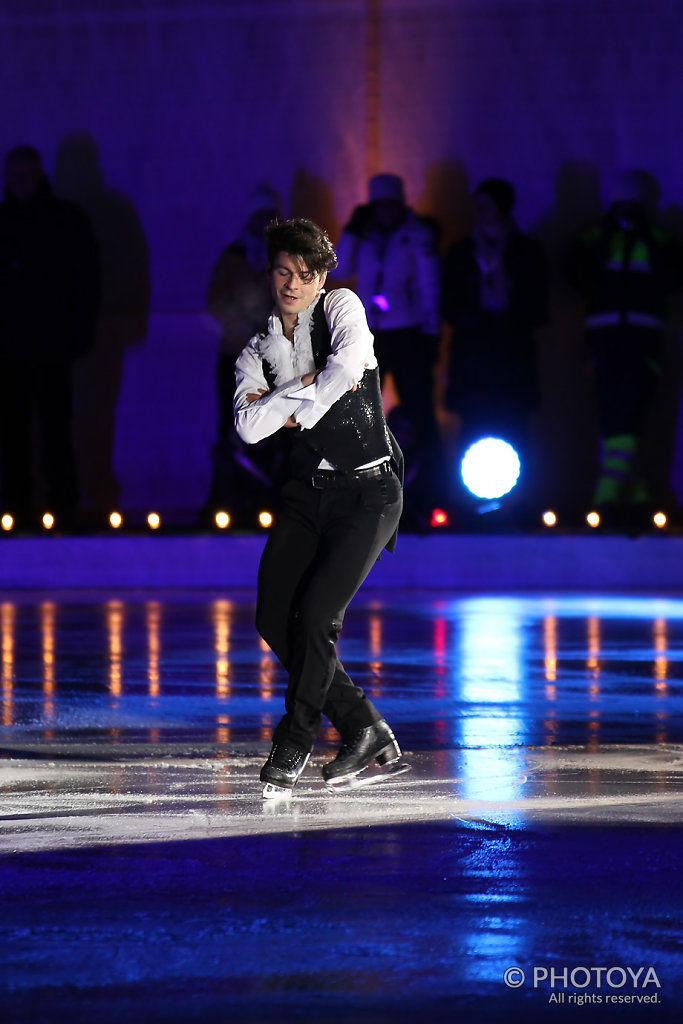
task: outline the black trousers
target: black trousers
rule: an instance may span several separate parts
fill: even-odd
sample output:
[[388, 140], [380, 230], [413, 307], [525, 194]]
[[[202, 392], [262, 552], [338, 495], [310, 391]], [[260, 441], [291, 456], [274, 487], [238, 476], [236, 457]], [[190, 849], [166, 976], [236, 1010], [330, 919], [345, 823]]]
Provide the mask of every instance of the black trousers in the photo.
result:
[[309, 482], [291, 481], [283, 488], [283, 507], [265, 547], [259, 568], [256, 624], [259, 632], [288, 672], [289, 679], [285, 702], [285, 714], [275, 730], [274, 741], [286, 739], [309, 752], [313, 747], [324, 714], [344, 738], [380, 719], [380, 715], [360, 687], [354, 685], [337, 656], [336, 645], [347, 607], [397, 527], [402, 508], [401, 484], [393, 473], [336, 489], [315, 489]]

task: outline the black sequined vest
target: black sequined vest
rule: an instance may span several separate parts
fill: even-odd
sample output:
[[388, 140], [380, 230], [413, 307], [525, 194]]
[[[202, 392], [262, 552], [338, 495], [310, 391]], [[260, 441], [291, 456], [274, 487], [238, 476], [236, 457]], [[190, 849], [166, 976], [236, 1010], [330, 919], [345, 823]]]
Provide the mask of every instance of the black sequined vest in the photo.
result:
[[[348, 391], [337, 400], [313, 428], [304, 430], [283, 430], [290, 442], [290, 458], [291, 476], [300, 479], [309, 479], [323, 458], [340, 470], [346, 472], [386, 456], [390, 457], [398, 476], [402, 478], [402, 453], [386, 424], [381, 395], [379, 369], [366, 369], [356, 389]], [[331, 351], [331, 334], [325, 315], [323, 295], [313, 313], [311, 324], [311, 341], [315, 365], [318, 369], [323, 367]], [[270, 369], [264, 359], [263, 366], [264, 374], [270, 387], [275, 386]]]

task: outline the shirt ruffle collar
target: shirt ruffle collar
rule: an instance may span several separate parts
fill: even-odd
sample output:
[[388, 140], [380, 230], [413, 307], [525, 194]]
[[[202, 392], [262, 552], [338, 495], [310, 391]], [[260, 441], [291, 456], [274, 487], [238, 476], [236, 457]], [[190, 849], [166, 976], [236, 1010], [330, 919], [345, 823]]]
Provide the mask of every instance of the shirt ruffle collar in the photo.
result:
[[316, 369], [311, 344], [311, 328], [313, 313], [319, 301], [324, 300], [325, 291], [321, 291], [317, 299], [305, 310], [299, 313], [294, 333], [294, 341], [293, 345], [284, 335], [280, 317], [275, 312], [269, 317], [268, 332], [259, 342], [260, 354], [267, 362], [272, 372], [277, 386], [287, 383], [297, 376], [302, 376]]

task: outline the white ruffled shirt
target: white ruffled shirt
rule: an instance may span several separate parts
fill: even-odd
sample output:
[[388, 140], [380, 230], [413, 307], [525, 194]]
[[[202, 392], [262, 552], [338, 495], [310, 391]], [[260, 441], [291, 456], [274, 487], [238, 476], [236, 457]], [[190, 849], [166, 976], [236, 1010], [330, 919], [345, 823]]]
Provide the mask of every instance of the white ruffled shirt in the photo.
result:
[[[364, 307], [357, 295], [349, 289], [337, 289], [328, 293], [322, 292], [316, 301], [298, 316], [293, 343], [284, 336], [281, 320], [277, 314], [270, 315], [266, 337], [256, 335], [250, 340], [238, 358], [236, 365], [236, 389], [234, 403], [235, 424], [238, 435], [246, 443], [255, 443], [275, 433], [292, 415], [302, 429], [311, 429], [340, 397], [360, 382], [366, 368], [374, 369], [377, 365], [373, 344], [373, 336], [369, 329]], [[311, 343], [312, 316], [318, 302], [324, 302], [327, 321], [331, 332], [331, 351], [324, 366], [312, 384], [302, 387], [301, 376], [316, 370]], [[271, 392], [263, 372], [264, 358], [273, 372], [276, 386]], [[249, 403], [246, 396], [262, 390], [268, 392], [260, 400]]]

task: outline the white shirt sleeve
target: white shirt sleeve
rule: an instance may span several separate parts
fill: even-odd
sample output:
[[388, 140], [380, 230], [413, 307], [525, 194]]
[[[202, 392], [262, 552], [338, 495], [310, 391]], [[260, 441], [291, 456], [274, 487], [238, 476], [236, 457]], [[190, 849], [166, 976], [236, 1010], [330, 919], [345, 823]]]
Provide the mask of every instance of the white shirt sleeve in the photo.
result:
[[[236, 361], [236, 388], [233, 406], [237, 434], [244, 442], [249, 444], [258, 442], [278, 431], [297, 408], [300, 403], [288, 397], [295, 391], [301, 389], [301, 379], [298, 375], [292, 380], [270, 391], [263, 372], [262, 358], [257, 346], [258, 338], [252, 338]], [[247, 394], [256, 394], [261, 391], [265, 392], [261, 398], [250, 403], [247, 398]]]
[[[348, 289], [338, 289], [324, 295], [325, 311], [331, 334], [331, 352], [314, 382], [302, 387], [302, 377], [298, 376], [270, 391], [263, 370], [262, 356], [258, 346], [258, 336], [252, 338], [240, 355], [236, 364], [236, 389], [234, 401], [235, 426], [239, 437], [246, 443], [255, 443], [271, 435], [284, 426], [291, 415], [302, 429], [311, 429], [340, 397], [359, 383], [366, 368], [375, 368], [377, 364], [373, 347], [373, 337], [368, 327], [364, 307], [356, 294]], [[296, 332], [305, 331], [310, 345], [310, 317], [302, 318], [302, 323], [297, 325]], [[265, 392], [259, 400], [249, 402], [246, 395]]]
[[290, 392], [290, 399], [299, 399], [300, 405], [293, 415], [303, 429], [311, 429], [340, 397], [359, 383], [366, 368], [375, 368], [377, 364], [373, 347], [373, 337], [369, 329], [363, 304], [354, 292], [344, 288], [335, 290], [324, 296], [325, 310], [331, 334], [331, 352], [324, 366], [312, 384]]

